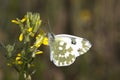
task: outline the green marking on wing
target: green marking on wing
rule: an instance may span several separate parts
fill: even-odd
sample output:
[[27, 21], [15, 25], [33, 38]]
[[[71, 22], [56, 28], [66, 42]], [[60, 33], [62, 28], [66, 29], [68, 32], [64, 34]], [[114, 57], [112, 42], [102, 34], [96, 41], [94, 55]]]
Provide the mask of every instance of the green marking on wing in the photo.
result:
[[[73, 51], [72, 47], [68, 47], [70, 48], [66, 49], [66, 46], [68, 44], [64, 43], [63, 45], [59, 45], [60, 43], [60, 41], [56, 41], [53, 46], [52, 49], [55, 53], [53, 54], [58, 54], [65, 55], [66, 52], [70, 52], [69, 53]], [[59, 50], [59, 47], [62, 47], [63, 49], [64, 50]]]
[[[71, 53], [73, 51], [72, 47], [69, 47], [67, 50], [66, 47], [67, 44], [65, 43], [62, 45], [60, 45], [60, 41], [55, 41], [52, 47], [53, 52], [54, 50], [53, 57], [55, 60], [59, 60], [58, 61], [59, 66], [61, 62], [64, 66], [65, 61], [67, 65], [68, 64], [69, 64], [74, 61], [71, 60], [76, 58], [75, 57], [75, 56], [71, 54], [70, 53], [68, 57], [65, 57], [65, 53], [67, 52]], [[64, 48], [61, 50], [59, 50], [59, 46], [60, 47]], [[62, 57], [59, 56], [62, 55]]]
[[58, 57], [57, 61], [58, 59], [59, 63], [58, 61], [59, 66], [61, 62], [63, 65], [65, 61], [67, 63], [65, 64], [69, 64], [74, 61], [72, 59], [74, 58], [75, 60], [75, 56], [70, 54], [69, 57], [65, 58], [66, 57]]
[[88, 42], [86, 39], [83, 39], [82, 42], [82, 47], [87, 51], [89, 48], [90, 47], [85, 44]]

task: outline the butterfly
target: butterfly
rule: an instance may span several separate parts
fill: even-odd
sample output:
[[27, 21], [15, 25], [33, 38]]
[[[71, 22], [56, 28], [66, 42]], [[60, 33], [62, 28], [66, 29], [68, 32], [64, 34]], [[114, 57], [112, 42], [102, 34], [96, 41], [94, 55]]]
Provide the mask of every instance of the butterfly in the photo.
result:
[[86, 39], [79, 37], [71, 35], [65, 34], [61, 34], [55, 35], [52, 33], [48, 33], [48, 38], [50, 49], [50, 60], [53, 61], [54, 64], [59, 67], [63, 66], [67, 66], [71, 65], [75, 61], [77, 57], [87, 52], [91, 47], [92, 46], [90, 42]]

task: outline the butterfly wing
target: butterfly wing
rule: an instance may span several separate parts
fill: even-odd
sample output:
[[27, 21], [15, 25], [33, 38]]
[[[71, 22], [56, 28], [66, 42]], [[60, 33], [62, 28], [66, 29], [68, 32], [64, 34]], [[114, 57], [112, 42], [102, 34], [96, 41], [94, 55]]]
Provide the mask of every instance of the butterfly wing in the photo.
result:
[[51, 61], [53, 61], [53, 63], [57, 66], [68, 66], [72, 64], [79, 55], [83, 54], [88, 51], [91, 46], [90, 42], [87, 40], [83, 38], [78, 37], [70, 35], [62, 34], [58, 35], [55, 35], [53, 40], [51, 41], [50, 42], [50, 46], [51, 54], [50, 52]]

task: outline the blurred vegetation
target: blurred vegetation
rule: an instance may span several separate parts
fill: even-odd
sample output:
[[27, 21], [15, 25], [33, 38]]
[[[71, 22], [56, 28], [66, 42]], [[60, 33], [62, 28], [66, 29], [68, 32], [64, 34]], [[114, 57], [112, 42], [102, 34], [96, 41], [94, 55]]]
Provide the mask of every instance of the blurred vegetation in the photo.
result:
[[[73, 65], [66, 67], [59, 68], [54, 65], [49, 59], [49, 48], [43, 47], [43, 49], [45, 52], [42, 56], [38, 56], [35, 62], [37, 66], [35, 66], [36, 68], [36, 72], [33, 76], [33, 80], [120, 80], [120, 45], [120, 9], [119, 11], [120, 5], [120, 1], [118, 0], [33, 0], [35, 1], [29, 0], [0, 0], [0, 42], [2, 42], [5, 44], [11, 43], [12, 44], [16, 40], [20, 33], [20, 29], [15, 25], [10, 22], [11, 20], [16, 18], [16, 17], [20, 18], [24, 15], [29, 11], [34, 12], [39, 12], [41, 15], [43, 22], [49, 21], [53, 31], [56, 34], [65, 33], [83, 37], [89, 40], [93, 45], [91, 49], [88, 53], [81, 56], [77, 58], [77, 59]], [[17, 80], [18, 75], [17, 74], [14, 70], [9, 67], [7, 67], [5, 62], [6, 62], [5, 58], [3, 57], [4, 51], [0, 46], [0, 80]], [[44, 25], [42, 26], [48, 28], [46, 27], [48, 26]]]

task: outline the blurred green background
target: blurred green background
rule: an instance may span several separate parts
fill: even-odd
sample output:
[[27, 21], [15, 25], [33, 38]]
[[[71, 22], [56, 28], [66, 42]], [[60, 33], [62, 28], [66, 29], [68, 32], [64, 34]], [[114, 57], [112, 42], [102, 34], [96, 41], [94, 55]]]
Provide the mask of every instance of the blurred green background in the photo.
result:
[[[55, 34], [65, 33], [74, 35], [82, 37], [88, 39], [92, 44], [93, 45], [91, 49], [85, 54], [81, 56], [76, 59], [75, 63], [70, 66], [66, 67], [56, 67], [49, 59], [49, 48], [44, 47], [44, 54], [37, 56], [37, 59], [35, 60], [36, 68], [36, 72], [33, 76], [33, 80], [120, 80], [120, 0], [0, 0], [0, 42], [2, 42], [6, 44], [15, 42], [20, 33], [18, 25], [11, 23], [11, 20], [17, 18], [21, 18], [29, 11], [33, 12], [37, 12], [41, 14], [41, 18], [45, 23], [47, 19], [48, 20], [49, 20], [52, 30]], [[0, 51], [0, 80], [17, 80], [18, 76], [17, 72], [13, 69], [7, 66], [6, 65], [6, 60], [3, 55], [3, 51]], [[49, 26], [45, 26], [43, 27], [47, 27]]]

